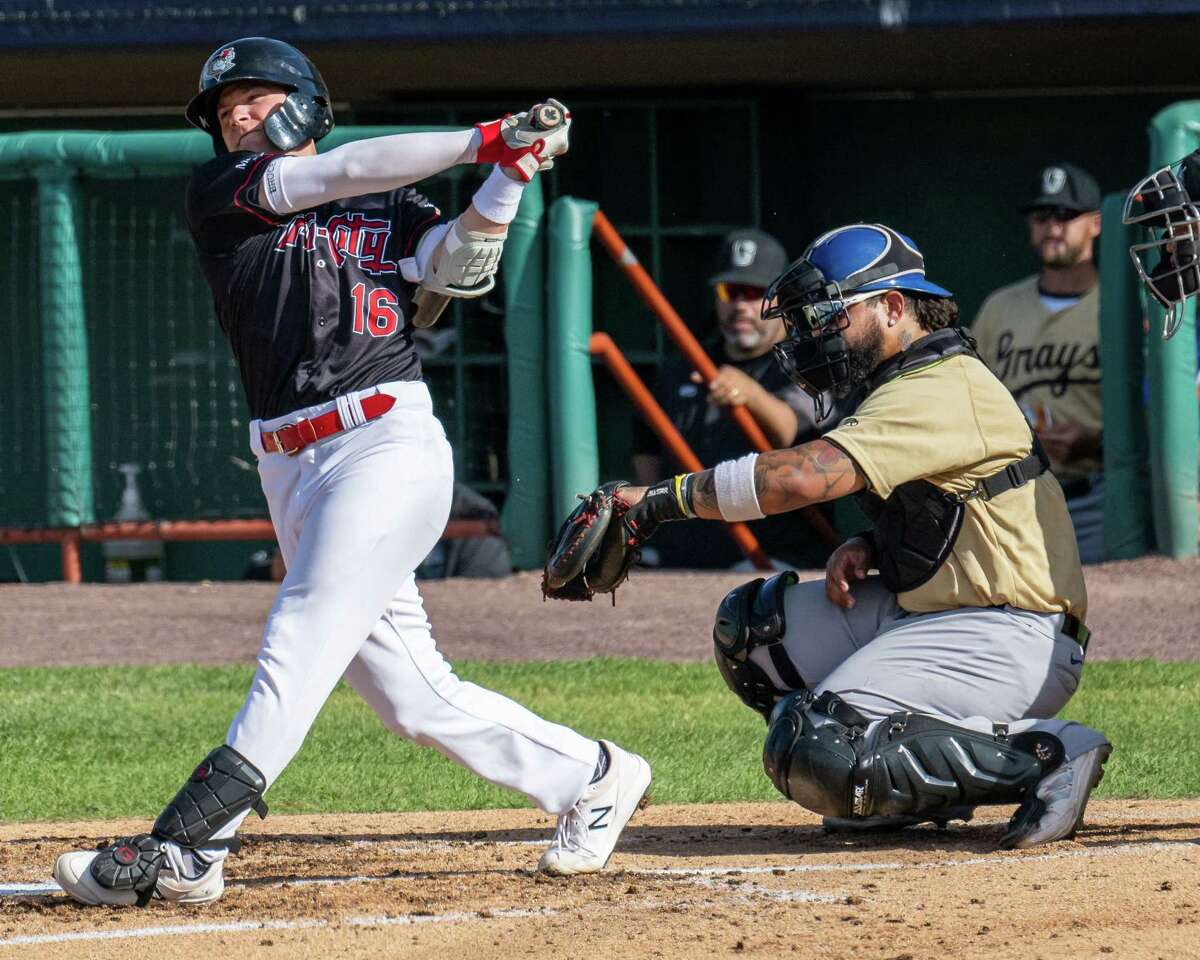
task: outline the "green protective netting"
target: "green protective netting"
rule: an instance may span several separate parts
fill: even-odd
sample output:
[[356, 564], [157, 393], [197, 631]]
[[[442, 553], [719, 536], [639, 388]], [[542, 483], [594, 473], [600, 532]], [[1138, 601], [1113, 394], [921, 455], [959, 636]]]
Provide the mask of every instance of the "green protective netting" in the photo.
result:
[[264, 516], [265, 506], [247, 445], [247, 414], [238, 373], [225, 337], [214, 319], [210, 295], [198, 268], [182, 212], [184, 177], [138, 181], [81, 179], [78, 192], [82, 269], [88, 320], [95, 507], [98, 521], [112, 520], [120, 504], [124, 482], [117, 465], [134, 462], [143, 469], [138, 481], [146, 510], [157, 519], [200, 519]]
[[0, 417], [3, 454], [0, 458], [0, 526], [34, 526], [46, 522], [46, 455], [42, 429], [43, 389], [40, 295], [38, 283], [37, 246], [38, 209], [35, 182], [26, 180], [0, 182], [0, 267], [5, 281], [0, 285], [0, 308], [5, 319], [0, 331]]
[[[79, 230], [87, 315], [96, 520], [103, 522], [116, 516], [125, 482], [118, 465], [134, 462], [142, 468], [138, 483], [146, 510], [156, 519], [223, 519], [267, 516], [248, 440], [248, 416], [237, 368], [228, 344], [213, 315], [210, 294], [197, 265], [182, 206], [186, 177], [117, 180], [84, 177], [78, 182]], [[497, 294], [447, 311], [423, 347], [427, 380], [455, 451], [458, 477], [485, 491], [502, 490], [507, 483], [505, 376], [501, 323], [503, 299]], [[448, 211], [457, 209], [459, 186], [447, 177], [425, 185], [431, 198]]]

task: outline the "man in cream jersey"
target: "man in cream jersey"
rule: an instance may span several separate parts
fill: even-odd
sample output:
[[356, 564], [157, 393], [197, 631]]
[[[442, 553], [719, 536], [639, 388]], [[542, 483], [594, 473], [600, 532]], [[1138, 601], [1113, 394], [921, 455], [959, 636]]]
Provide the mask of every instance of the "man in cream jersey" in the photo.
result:
[[1100, 189], [1089, 173], [1066, 162], [1045, 167], [1041, 172], [1036, 196], [1024, 206], [1031, 245], [1040, 261], [1039, 273], [997, 290], [986, 299], [971, 329], [981, 357], [1013, 394], [1038, 433], [1066, 497], [1083, 563], [1105, 560], [1103, 532], [1103, 478], [1099, 332], [1099, 276], [1092, 252], [1100, 230]]
[[875, 526], [870, 533], [848, 539], [828, 560], [825, 580], [800, 583], [790, 572], [740, 585], [721, 601], [714, 629], [716, 662], [732, 691], [769, 721], [763, 765], [781, 793], [825, 817], [830, 829], [883, 829], [969, 817], [975, 805], [1016, 803], [1018, 809], [998, 842], [1005, 847], [1027, 847], [1073, 836], [1112, 747], [1100, 732], [1055, 717], [1077, 689], [1087, 642], [1085, 587], [1062, 491], [1018, 405], [955, 325], [958, 311], [950, 292], [926, 279], [923, 258], [911, 240], [883, 224], [855, 224], [823, 234], [767, 291], [768, 311], [782, 316], [789, 334], [776, 353], [787, 372], [814, 397], [864, 387], [867, 395], [857, 410], [819, 440], [718, 464], [709, 470], [617, 492], [631, 506], [623, 519], [638, 544], [661, 522], [696, 518], [746, 520], [858, 493]]

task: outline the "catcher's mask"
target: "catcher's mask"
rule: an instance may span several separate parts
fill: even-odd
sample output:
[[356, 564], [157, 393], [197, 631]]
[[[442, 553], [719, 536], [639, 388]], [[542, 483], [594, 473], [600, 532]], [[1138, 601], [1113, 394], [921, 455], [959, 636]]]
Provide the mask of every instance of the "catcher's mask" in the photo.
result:
[[1123, 214], [1123, 223], [1142, 226], [1145, 235], [1143, 240], [1130, 246], [1130, 256], [1145, 288], [1166, 310], [1161, 337], [1169, 340], [1181, 325], [1185, 301], [1200, 291], [1200, 212], [1189, 191], [1200, 193], [1200, 156], [1193, 154], [1147, 176], [1132, 188], [1126, 198]]
[[185, 113], [189, 122], [210, 134], [216, 155], [227, 153], [216, 115], [217, 103], [223, 89], [236, 82], [261, 81], [279, 86], [288, 91], [286, 100], [265, 119], [263, 127], [268, 140], [281, 151], [287, 152], [310, 140], [319, 141], [333, 129], [334, 124], [328, 89], [317, 68], [297, 48], [278, 40], [262, 37], [250, 37], [229, 42], [217, 48], [205, 62], [200, 75], [199, 91], [188, 104]]
[[949, 291], [925, 279], [923, 257], [911, 239], [881, 224], [857, 224], [839, 228], [821, 236], [771, 284], [764, 298], [763, 318], [781, 318], [787, 335], [774, 349], [776, 358], [789, 378], [814, 399], [818, 420], [827, 415], [827, 395], [846, 396], [853, 387], [849, 350], [843, 334], [849, 324], [848, 307], [895, 289], [919, 295], [943, 298], [953, 297]]

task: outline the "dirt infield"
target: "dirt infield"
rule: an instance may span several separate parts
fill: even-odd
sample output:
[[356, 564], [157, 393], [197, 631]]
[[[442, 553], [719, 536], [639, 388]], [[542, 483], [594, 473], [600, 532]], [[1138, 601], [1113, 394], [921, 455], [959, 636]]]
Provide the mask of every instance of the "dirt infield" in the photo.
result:
[[[867, 837], [823, 834], [815, 818], [792, 803], [651, 807], [635, 818], [606, 874], [556, 882], [535, 874], [536, 859], [554, 824], [535, 810], [275, 817], [247, 822], [247, 847], [230, 862], [226, 896], [205, 908], [154, 904], [142, 911], [78, 907], [48, 880], [56, 853], [145, 829], [145, 823], [0, 824], [0, 956], [119, 958], [134, 956], [340, 957], [607, 958], [812, 955], [887, 960], [1200, 957], [1200, 800], [1094, 802], [1080, 837], [1027, 852], [995, 851], [1009, 808], [996, 808], [969, 824]], [[423, 585], [432, 622], [448, 657], [488, 660], [584, 657], [602, 653], [677, 660], [708, 659], [713, 608], [725, 590], [748, 579], [746, 574], [636, 573], [617, 604], [543, 604], [532, 573], [497, 581], [443, 581]], [[55, 664], [219, 663], [251, 660], [275, 589], [268, 583], [0, 587], [0, 666]], [[1149, 558], [1088, 568], [1094, 658], [1200, 659], [1200, 563]]]
[[315, 958], [337, 957], [608, 958], [811, 955], [899, 960], [955, 958], [1196, 958], [1200, 941], [1200, 802], [1096, 802], [1080, 837], [1029, 851], [995, 852], [1004, 820], [995, 814], [943, 831], [923, 827], [887, 837], [825, 836], [813, 817], [791, 804], [649, 807], [634, 820], [606, 874], [553, 881], [532, 870], [551, 827], [549, 817], [522, 811], [272, 818], [247, 829], [248, 846], [231, 862], [226, 895], [212, 906], [185, 908], [154, 904], [144, 910], [83, 908], [45, 890], [48, 862], [59, 849], [91, 846], [116, 831], [142, 829], [141, 823], [0, 826], [0, 957], [99, 958], [211, 956]]
[[[450, 659], [509, 660], [581, 658], [598, 654], [631, 655], [670, 660], [709, 659], [713, 613], [724, 592], [753, 576], [745, 573], [635, 572], [630, 582], [619, 590], [616, 607], [603, 600], [590, 603], [543, 603], [536, 574], [526, 573], [501, 580], [453, 580], [424, 582], [422, 590], [440, 647]], [[270, 583], [214, 583], [206, 584], [0, 586], [0, 667], [51, 664], [225, 663], [253, 659], [276, 588]], [[1091, 604], [1087, 619], [1094, 636], [1090, 659], [1149, 657], [1200, 661], [1200, 562], [1148, 557], [1085, 568]]]

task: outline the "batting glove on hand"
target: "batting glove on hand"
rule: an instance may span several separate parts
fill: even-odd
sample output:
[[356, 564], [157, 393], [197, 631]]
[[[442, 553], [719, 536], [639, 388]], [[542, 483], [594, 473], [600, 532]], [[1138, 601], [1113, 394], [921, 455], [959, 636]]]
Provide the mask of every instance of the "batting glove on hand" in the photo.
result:
[[545, 103], [535, 104], [529, 111], [506, 116], [502, 119], [475, 125], [481, 139], [475, 162], [497, 164], [510, 176], [528, 183], [537, 172], [550, 169], [553, 165], [553, 159], [568, 152], [571, 114], [561, 102], [549, 98]]

